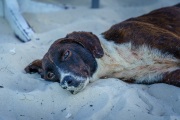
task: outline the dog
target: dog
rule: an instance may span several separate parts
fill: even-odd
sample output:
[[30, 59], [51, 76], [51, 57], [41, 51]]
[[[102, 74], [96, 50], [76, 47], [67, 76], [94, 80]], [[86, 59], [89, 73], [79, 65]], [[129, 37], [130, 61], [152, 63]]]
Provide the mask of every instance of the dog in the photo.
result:
[[75, 94], [81, 91], [85, 88], [88, 83], [102, 78], [112, 77], [113, 78], [118, 78], [121, 80], [132, 83], [141, 83], [145, 84], [160, 83], [165, 83], [176, 86], [180, 87], [180, 4], [174, 6], [161, 8], [144, 15], [135, 18], [131, 18], [120, 23], [114, 25], [108, 30], [97, 36], [91, 32], [86, 32], [82, 31], [78, 32], [73, 32], [66, 35], [66, 37], [57, 40], [52, 44], [47, 52], [42, 59], [36, 60], [30, 64], [24, 69], [28, 73], [39, 73], [43, 79], [56, 82], [59, 82], [61, 87], [69, 91], [73, 94]]

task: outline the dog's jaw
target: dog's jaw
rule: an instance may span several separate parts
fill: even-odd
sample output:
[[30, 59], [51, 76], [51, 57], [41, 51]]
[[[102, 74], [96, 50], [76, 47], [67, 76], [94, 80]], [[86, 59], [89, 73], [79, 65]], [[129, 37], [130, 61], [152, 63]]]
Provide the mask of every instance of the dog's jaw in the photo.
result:
[[73, 94], [76, 94], [80, 92], [85, 89], [85, 88], [89, 82], [89, 81], [88, 77], [85, 81], [80, 87], [76, 88], [75, 88], [71, 90], [70, 87], [66, 89], [69, 91]]

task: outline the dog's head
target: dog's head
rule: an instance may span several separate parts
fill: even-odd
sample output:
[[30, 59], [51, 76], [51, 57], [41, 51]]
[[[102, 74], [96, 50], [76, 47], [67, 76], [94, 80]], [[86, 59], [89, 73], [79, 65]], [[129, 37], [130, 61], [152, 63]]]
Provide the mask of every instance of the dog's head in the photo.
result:
[[42, 67], [34, 67], [35, 69], [32, 68], [32, 65], [25, 68], [26, 72], [35, 72], [39, 72], [43, 78], [47, 80], [60, 82], [60, 85], [65, 89], [69, 90], [70, 92], [74, 94], [80, 91], [89, 83], [89, 79], [95, 72], [97, 68], [97, 65], [96, 58], [100, 58], [102, 57], [104, 53], [99, 40], [95, 35], [89, 32], [74, 32], [70, 34], [69, 34], [64, 38], [58, 40], [53, 43], [50, 47], [47, 53], [46, 53], [41, 61], [39, 61], [41, 65], [38, 65]]

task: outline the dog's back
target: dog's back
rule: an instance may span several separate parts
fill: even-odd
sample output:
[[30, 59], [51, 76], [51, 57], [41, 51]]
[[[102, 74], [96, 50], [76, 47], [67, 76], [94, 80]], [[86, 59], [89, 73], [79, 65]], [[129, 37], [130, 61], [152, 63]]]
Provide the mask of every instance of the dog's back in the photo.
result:
[[170, 32], [171, 32], [179, 36], [180, 36], [180, 7], [176, 7], [179, 5], [180, 5], [180, 4], [177, 5], [172, 7], [160, 8], [162, 9], [155, 10], [151, 12], [150, 13], [139, 17], [134, 19], [129, 19], [129, 21], [136, 21], [148, 23], [160, 28], [167, 30]]
[[145, 15], [136, 18], [132, 18], [120, 23], [113, 26], [107, 31], [103, 33], [104, 37], [108, 40], [112, 40], [117, 43], [123, 43], [130, 42], [135, 45], [137, 46], [145, 44], [153, 48], [156, 48], [160, 50], [164, 53], [169, 53], [174, 55], [175, 57], [180, 58], [180, 8], [180, 4], [177, 5], [172, 7], [169, 7], [163, 8], [156, 10], [155, 10]]

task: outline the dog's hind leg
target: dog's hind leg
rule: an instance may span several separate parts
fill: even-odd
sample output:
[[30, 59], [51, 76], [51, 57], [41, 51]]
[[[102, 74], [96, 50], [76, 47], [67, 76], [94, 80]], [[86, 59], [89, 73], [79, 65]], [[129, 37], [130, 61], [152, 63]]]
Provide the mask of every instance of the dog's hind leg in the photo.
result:
[[180, 69], [178, 69], [174, 71], [169, 73], [166, 73], [164, 77], [162, 82], [165, 83], [173, 85], [180, 87]]

